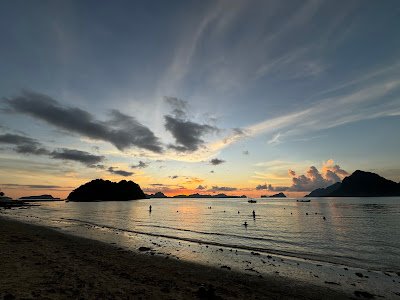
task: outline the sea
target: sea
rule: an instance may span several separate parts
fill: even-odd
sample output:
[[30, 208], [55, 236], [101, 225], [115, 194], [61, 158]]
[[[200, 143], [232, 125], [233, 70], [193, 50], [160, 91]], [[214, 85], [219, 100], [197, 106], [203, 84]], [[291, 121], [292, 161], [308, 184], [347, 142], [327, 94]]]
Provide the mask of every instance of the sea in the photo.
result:
[[[93, 231], [111, 232], [131, 237], [136, 236], [147, 237], [153, 240], [160, 238], [180, 243], [185, 242], [221, 247], [232, 250], [255, 251], [259, 253], [271, 254], [379, 271], [400, 272], [400, 197], [385, 197], [379, 198], [309, 198], [310, 202], [298, 202], [292, 198], [258, 198], [256, 203], [248, 203], [247, 199], [238, 198], [208, 199], [185, 198], [151, 199], [131, 201], [79, 202], [42, 202], [39, 206], [24, 210], [14, 210], [8, 214], [35, 218], [45, 225], [78, 232], [80, 227], [91, 227]], [[129, 239], [124, 241], [124, 245], [129, 244]], [[132, 244], [138, 243], [132, 238]], [[151, 204], [152, 210], [148, 211]], [[186, 259], [191, 259], [189, 254]]]

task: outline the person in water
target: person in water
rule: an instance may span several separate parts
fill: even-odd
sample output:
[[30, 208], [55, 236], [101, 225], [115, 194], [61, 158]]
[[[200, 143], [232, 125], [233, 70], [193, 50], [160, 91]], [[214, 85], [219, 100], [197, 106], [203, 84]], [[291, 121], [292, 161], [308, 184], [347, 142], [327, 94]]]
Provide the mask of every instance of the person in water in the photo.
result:
[[150, 204], [149, 208], [149, 212], [153, 211], [152, 210], [152, 206]]
[[246, 221], [245, 221], [243, 225], [246, 227], [248, 226], [246, 225], [248, 225]]
[[254, 209], [252, 213], [254, 220], [256, 216]]

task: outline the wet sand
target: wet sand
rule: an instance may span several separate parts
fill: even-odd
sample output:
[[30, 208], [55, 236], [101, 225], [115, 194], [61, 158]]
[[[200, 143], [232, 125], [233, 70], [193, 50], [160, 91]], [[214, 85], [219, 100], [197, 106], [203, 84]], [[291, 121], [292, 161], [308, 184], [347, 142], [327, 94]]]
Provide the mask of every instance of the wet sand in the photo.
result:
[[69, 235], [44, 227], [19, 222], [0, 217], [0, 251], [1, 255], [0, 282], [0, 299], [26, 298], [57, 299], [201, 299], [343, 299], [355, 297], [328, 288], [304, 283], [275, 276], [262, 276], [237, 273], [228, 269], [214, 268], [163, 257], [132, 252], [101, 242]]

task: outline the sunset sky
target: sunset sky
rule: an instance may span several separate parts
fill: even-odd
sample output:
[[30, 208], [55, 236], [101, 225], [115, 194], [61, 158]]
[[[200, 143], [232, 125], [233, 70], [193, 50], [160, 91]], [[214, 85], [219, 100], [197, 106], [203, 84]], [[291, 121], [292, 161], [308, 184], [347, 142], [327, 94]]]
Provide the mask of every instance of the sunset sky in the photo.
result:
[[168, 195], [196, 193], [221, 193], [252, 196], [269, 195], [282, 191], [291, 196], [303, 195], [316, 188], [328, 186], [358, 169], [375, 172], [398, 183], [400, 175], [400, 6], [398, 1], [136, 1], [5, 1], [0, 3], [0, 189], [11, 197], [49, 193], [64, 198], [71, 190], [92, 179], [134, 180], [148, 193], [162, 191]]

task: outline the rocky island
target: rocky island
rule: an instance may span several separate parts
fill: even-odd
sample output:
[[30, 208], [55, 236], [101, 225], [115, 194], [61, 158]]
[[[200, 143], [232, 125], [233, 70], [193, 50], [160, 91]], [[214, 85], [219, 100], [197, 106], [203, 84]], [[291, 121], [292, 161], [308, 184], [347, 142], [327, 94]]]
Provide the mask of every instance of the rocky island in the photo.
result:
[[108, 180], [96, 179], [82, 185], [70, 193], [67, 199], [70, 201], [84, 202], [103, 201], [124, 201], [141, 199], [145, 199], [146, 197], [139, 185], [132, 181], [123, 180], [119, 182], [113, 182]]

